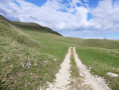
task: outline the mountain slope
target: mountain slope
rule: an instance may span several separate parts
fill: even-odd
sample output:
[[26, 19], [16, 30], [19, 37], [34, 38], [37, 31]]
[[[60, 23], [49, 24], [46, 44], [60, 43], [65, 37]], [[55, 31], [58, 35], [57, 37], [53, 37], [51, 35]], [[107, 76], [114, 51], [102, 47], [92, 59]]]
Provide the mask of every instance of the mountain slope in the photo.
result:
[[[46, 85], [47, 82], [52, 82], [55, 77], [55, 74], [58, 70], [60, 64], [62, 60], [61, 59], [57, 53], [57, 57], [51, 53], [51, 54], [46, 53], [48, 52], [43, 53], [38, 49], [47, 49], [47, 44], [41, 43], [32, 38], [27, 34], [22, 31], [21, 28], [19, 28], [11, 23], [11, 22], [4, 18], [5, 17], [0, 16], [0, 89], [26, 89], [36, 89], [40, 86], [42, 86]], [[62, 52], [61, 55], [63, 59], [63, 54], [65, 55], [66, 52], [64, 51], [60, 51]], [[53, 30], [52, 32], [50, 29], [50, 33], [54, 35], [55, 35]], [[65, 50], [66, 46], [63, 46], [63, 44], [61, 48]], [[49, 31], [44, 33], [45, 34], [49, 33]], [[40, 28], [38, 32], [40, 32], [41, 34]], [[54, 64], [55, 62], [55, 66]], [[43, 30], [43, 27], [42, 28]], [[46, 28], [45, 29], [46, 31]], [[56, 61], [57, 60], [59, 61]]]
[[11, 23], [17, 27], [22, 29], [29, 30], [39, 31], [43, 32], [50, 33], [58, 35], [62, 36], [60, 35], [62, 34], [57, 33], [59, 32], [54, 31], [51, 29], [50, 28], [41, 26], [35, 23], [26, 23], [22, 22], [12, 21]]
[[119, 59], [118, 55], [119, 51], [119, 41], [117, 40], [105, 40], [89, 39], [85, 39], [64, 37], [48, 28], [32, 23], [14, 22], [8, 20], [1, 16], [0, 17], [0, 88], [19, 89], [37, 89], [41, 87], [47, 86], [48, 81], [49, 82], [53, 82], [54, 78], [55, 80], [55, 75], [58, 71], [60, 67], [60, 65], [63, 61], [68, 48], [71, 46], [73, 46], [77, 47], [77, 52], [83, 63], [84, 64], [85, 64], [89, 67], [93, 67], [92, 72], [92, 74], [95, 74], [103, 77], [109, 82], [110, 86], [114, 90], [118, 90], [119, 83], [119, 79], [118, 77], [114, 78], [107, 75], [106, 74], [108, 71], [113, 72], [119, 74], [118, 67], [119, 69]]

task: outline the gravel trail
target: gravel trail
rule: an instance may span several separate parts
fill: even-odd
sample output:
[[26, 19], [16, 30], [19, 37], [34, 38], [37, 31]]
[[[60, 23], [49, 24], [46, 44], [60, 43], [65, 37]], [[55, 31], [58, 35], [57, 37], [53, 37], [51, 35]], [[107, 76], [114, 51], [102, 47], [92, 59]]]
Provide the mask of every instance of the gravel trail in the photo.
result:
[[73, 47], [74, 58], [76, 63], [79, 70], [79, 75], [80, 75], [82, 79], [81, 78], [82, 81], [79, 86], [84, 88], [80, 90], [110, 90], [110, 89], [107, 84], [106, 84], [104, 79], [98, 76], [95, 76], [91, 75], [90, 71], [89, 71], [85, 65], [83, 65], [76, 52], [75, 47]]
[[69, 85], [71, 80], [70, 79], [71, 76], [70, 71], [70, 67], [71, 65], [70, 64], [71, 60], [70, 62], [71, 50], [71, 46], [68, 50], [68, 51], [62, 64], [61, 63], [61, 67], [59, 71], [56, 75], [56, 79], [54, 83], [55, 84], [50, 84], [48, 89], [46, 90], [68, 90], [69, 88], [69, 87], [68, 83]]
[[[73, 51], [72, 50], [72, 47], [69, 48], [64, 60], [61, 65], [61, 67], [59, 71], [56, 75], [56, 78], [54, 83], [53, 84], [49, 84], [49, 88], [46, 89], [49, 90], [110, 90], [110, 89], [103, 78], [99, 77], [100, 76], [91, 75], [90, 70], [88, 70], [86, 66], [83, 64], [82, 63], [78, 56], [76, 52], [75, 47], [73, 47]], [[73, 53], [77, 68], [78, 68], [79, 76], [77, 79], [77, 80], [73, 80], [71, 77], [71, 72], [70, 70], [71, 66], [71, 62], [70, 58], [72, 53], [73, 52]], [[71, 81], [72, 83], [72, 81], [78, 85], [78, 88], [74, 87], [72, 89]], [[76, 82], [75, 81], [79, 80], [80, 81]]]

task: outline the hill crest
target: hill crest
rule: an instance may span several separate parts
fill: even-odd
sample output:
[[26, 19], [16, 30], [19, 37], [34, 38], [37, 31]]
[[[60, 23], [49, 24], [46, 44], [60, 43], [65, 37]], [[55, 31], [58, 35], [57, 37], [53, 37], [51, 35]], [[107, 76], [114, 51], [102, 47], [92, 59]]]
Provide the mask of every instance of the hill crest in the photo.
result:
[[54, 34], [61, 36], [63, 36], [61, 34], [47, 27], [42, 26], [36, 23], [29, 23], [16, 21], [10, 21], [4, 17], [5, 16], [0, 15], [0, 23], [2, 23], [6, 25], [12, 24], [13, 25], [19, 28], [24, 28], [30, 30], [34, 30], [38, 31], [43, 32]]

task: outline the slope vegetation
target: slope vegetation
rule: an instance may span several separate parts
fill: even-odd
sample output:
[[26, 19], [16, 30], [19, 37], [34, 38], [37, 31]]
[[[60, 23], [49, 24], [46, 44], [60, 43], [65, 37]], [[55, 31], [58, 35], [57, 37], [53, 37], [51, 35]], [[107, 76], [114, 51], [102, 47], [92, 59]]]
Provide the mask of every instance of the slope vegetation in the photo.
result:
[[[48, 44], [47, 43], [49, 42], [43, 43], [38, 41], [32, 38], [26, 33], [25, 33], [21, 30], [22, 28], [15, 25], [6, 19], [4, 17], [0, 16], [0, 88], [3, 89], [25, 89], [36, 89], [40, 86], [46, 86], [47, 84], [47, 82], [52, 82], [55, 77], [55, 75], [59, 68], [59, 66], [62, 60], [63, 57], [64, 59], [65, 52], [66, 54], [65, 47], [67, 50], [67, 45], [64, 46], [63, 44], [58, 45], [56, 45], [61, 47], [57, 47], [54, 45], [55, 46], [53, 50], [47, 51], [50, 45], [54, 46], [53, 45], [52, 43]], [[42, 30], [46, 30], [45, 31], [44, 34], [51, 33], [54, 35], [57, 34], [60, 36], [60, 34], [56, 33], [50, 29], [48, 32], [49, 29], [43, 28], [42, 26]], [[55, 51], [56, 48], [58, 51], [58, 48], [62, 50], [54, 55]], [[36, 30], [36, 32], [42, 33], [41, 32], [39, 28], [39, 31]], [[26, 28], [23, 29], [27, 30]], [[51, 51], [52, 53], [50, 53]], [[45, 42], [45, 39], [44, 40]], [[41, 49], [43, 50], [40, 50]], [[45, 52], [42, 52], [43, 51]]]
[[111, 72], [119, 74], [119, 41], [117, 40], [110, 40], [84, 39], [76, 38], [64, 37], [62, 36], [58, 33], [46, 27], [44, 27], [34, 23], [30, 23], [16, 22], [10, 21], [1, 16], [0, 17], [0, 88], [4, 89], [38, 89], [41, 87], [47, 87], [47, 83], [49, 82], [53, 82], [54, 79], [55, 81], [55, 74], [59, 71], [60, 67], [60, 65], [63, 61], [66, 53], [69, 47], [72, 46], [76, 47], [77, 52], [79, 57], [82, 61], [82, 63], [88, 66], [88, 68], [92, 68], [91, 71], [92, 74], [98, 75], [106, 79], [110, 86], [113, 90], [118, 90], [119, 86], [119, 77], [112, 77], [107, 75], [108, 72]]

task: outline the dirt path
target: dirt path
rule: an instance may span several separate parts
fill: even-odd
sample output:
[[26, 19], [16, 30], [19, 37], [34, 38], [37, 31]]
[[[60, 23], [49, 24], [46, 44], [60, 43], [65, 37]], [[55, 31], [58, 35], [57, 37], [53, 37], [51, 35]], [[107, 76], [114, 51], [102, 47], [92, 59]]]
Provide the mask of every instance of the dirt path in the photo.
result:
[[[49, 90], [110, 90], [110, 89], [105, 82], [105, 80], [103, 78], [96, 76], [91, 75], [90, 72], [85, 65], [83, 65], [80, 59], [79, 59], [75, 49], [75, 47], [73, 47], [73, 51], [71, 50], [72, 49], [71, 46], [68, 50], [68, 51], [62, 64], [61, 63], [61, 67], [59, 71], [56, 75], [56, 79], [54, 83], [53, 84], [49, 84], [49, 88], [46, 89]], [[70, 59], [71, 55], [72, 51], [74, 55], [74, 58], [76, 63], [77, 69], [78, 67], [79, 77], [78, 76], [77, 80], [73, 80], [71, 77], [71, 70], [70, 72], [71, 65], [71, 61]], [[72, 88], [71, 82], [73, 81], [74, 85], [76, 83], [78, 86], [78, 88], [74, 87]], [[78, 82], [75, 81], [79, 80], [78, 81]]]
[[56, 75], [56, 79], [54, 84], [50, 84], [48, 89], [46, 90], [65, 90], [69, 89], [69, 85], [67, 84], [70, 84], [70, 75], [71, 77], [70, 70], [70, 65], [71, 67], [70, 62], [71, 50], [71, 46], [68, 50], [68, 51], [62, 64], [61, 63], [61, 68], [57, 74]]
[[82, 80], [81, 85], [80, 83], [80, 87], [83, 87], [83, 90], [110, 90], [106, 83], [105, 84], [105, 80], [103, 78], [91, 75], [90, 72], [85, 65], [83, 65], [80, 59], [79, 59], [75, 49], [75, 47], [73, 47], [74, 58], [76, 63], [79, 70], [79, 75], [81, 76]]

